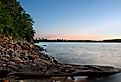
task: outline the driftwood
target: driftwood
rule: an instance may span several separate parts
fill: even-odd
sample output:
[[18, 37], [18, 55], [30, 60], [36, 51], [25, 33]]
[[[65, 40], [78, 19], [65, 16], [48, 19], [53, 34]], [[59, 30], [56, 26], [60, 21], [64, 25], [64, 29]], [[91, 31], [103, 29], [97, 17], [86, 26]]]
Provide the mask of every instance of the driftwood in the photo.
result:
[[107, 66], [91, 65], [79, 65], [67, 64], [63, 64], [61, 65], [52, 66], [50, 70], [49, 68], [45, 73], [35, 72], [12, 72], [7, 75], [9, 77], [15, 77], [17, 79], [35, 79], [39, 78], [38, 79], [42, 78], [57, 77], [69, 77], [80, 76], [84, 76], [95, 77], [102, 76], [100, 77], [114, 74], [121, 72], [121, 68], [117, 68], [112, 66]]

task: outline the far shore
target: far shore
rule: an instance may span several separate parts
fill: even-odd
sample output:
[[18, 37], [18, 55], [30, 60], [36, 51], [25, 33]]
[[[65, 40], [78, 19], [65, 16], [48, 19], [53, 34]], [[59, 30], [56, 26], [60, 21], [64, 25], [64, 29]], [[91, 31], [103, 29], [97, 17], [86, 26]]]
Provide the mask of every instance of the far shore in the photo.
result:
[[33, 41], [35, 42], [33, 43], [46, 42], [80, 42], [93, 43], [121, 43], [121, 39], [116, 39], [102, 40], [97, 40], [99, 41], [95, 40], [66, 40], [60, 39], [54, 40], [40, 39], [39, 40], [37, 39]]

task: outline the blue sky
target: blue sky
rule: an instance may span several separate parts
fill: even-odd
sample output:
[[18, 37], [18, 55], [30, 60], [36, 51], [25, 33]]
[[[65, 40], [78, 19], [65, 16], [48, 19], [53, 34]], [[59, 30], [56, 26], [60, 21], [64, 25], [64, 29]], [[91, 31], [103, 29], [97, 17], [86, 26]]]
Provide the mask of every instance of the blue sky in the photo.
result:
[[121, 0], [20, 0], [22, 6], [32, 17], [35, 22], [34, 25], [34, 29], [36, 30], [36, 34], [35, 37], [42, 37], [50, 39], [60, 38], [69, 39], [95, 39], [95, 40], [111, 38], [121, 38]]

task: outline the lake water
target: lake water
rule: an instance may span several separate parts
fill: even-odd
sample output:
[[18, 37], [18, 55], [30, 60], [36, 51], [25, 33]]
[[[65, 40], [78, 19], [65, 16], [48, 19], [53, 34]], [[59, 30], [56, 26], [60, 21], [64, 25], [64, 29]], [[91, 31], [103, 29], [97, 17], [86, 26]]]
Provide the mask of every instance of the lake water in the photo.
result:
[[[105, 65], [110, 65], [114, 66], [121, 67], [121, 44], [119, 43], [84, 43], [70, 42], [72, 43], [68, 42], [44, 42], [37, 44], [41, 46], [43, 45], [47, 45], [48, 46], [43, 46], [46, 48], [47, 54], [54, 57], [60, 62], [64, 63], [81, 64], [88, 64]], [[96, 82], [121, 82], [121, 75], [120, 73], [109, 77], [106, 77], [102, 79], [96, 80], [93, 81]]]

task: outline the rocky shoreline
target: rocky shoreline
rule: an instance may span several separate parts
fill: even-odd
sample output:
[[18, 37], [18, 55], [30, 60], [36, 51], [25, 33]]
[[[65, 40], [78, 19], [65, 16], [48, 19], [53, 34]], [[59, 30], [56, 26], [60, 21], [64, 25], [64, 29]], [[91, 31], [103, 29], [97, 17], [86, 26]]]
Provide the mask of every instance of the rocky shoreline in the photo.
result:
[[13, 41], [13, 38], [11, 37], [0, 36], [0, 70], [1, 74], [0, 76], [2, 77], [6, 77], [8, 73], [13, 72], [34, 72], [45, 73], [46, 71], [47, 70], [51, 68], [51, 66], [53, 66], [57, 64], [60, 64], [55, 60], [54, 60], [47, 55], [42, 53], [42, 48], [39, 47], [39, 46], [31, 44], [27, 42], [23, 41]]
[[[12, 37], [0, 36], [0, 79], [7, 78], [11, 78], [11, 77], [15, 79], [39, 79], [55, 77], [71, 77], [73, 81], [74, 80], [73, 76], [105, 76], [115, 74], [121, 72], [121, 68], [116, 68], [111, 66], [107, 66], [91, 65], [80, 65], [66, 64], [62, 64], [57, 61], [54, 57], [50, 57], [47, 55], [42, 53], [42, 51], [43, 49], [36, 45], [32, 44], [29, 43], [25, 41], [15, 40]], [[14, 82], [13, 80], [12, 82]]]

